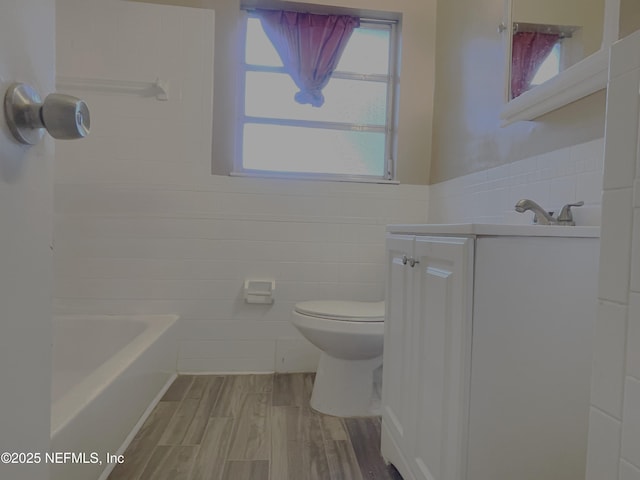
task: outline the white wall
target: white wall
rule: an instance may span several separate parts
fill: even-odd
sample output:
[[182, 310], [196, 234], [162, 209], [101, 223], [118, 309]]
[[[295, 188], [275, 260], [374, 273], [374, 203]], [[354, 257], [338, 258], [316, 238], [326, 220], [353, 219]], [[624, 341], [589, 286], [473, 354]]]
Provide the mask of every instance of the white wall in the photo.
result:
[[603, 28], [604, 0], [539, 0], [532, 2], [525, 0], [515, 0], [512, 5], [512, 21], [548, 25], [564, 25], [582, 27], [575, 35], [580, 43], [578, 52], [583, 53], [579, 60], [599, 50], [602, 44]]
[[436, 0], [225, 0], [132, 0], [136, 1], [212, 9], [216, 11], [215, 84], [225, 90], [226, 96], [217, 96], [213, 114], [214, 119], [213, 142], [213, 173], [226, 174], [232, 170], [234, 151], [237, 146], [233, 140], [236, 125], [227, 121], [228, 115], [234, 108], [237, 81], [235, 73], [243, 46], [241, 5], [247, 7], [256, 6], [288, 9], [287, 2], [297, 8], [304, 3], [318, 5], [344, 12], [368, 16], [383, 15], [390, 18], [401, 18], [402, 42], [398, 64], [401, 86], [397, 107], [396, 121], [398, 138], [396, 165], [397, 177], [403, 183], [427, 185], [429, 181], [431, 157], [431, 135], [433, 111], [435, 72]]
[[586, 480], [640, 480], [640, 172], [638, 150], [640, 63], [640, 31], [613, 46], [610, 68], [606, 122], [599, 285], [599, 308], [595, 336], [587, 468]]
[[604, 139], [592, 141], [453, 179], [429, 186], [429, 223], [457, 223], [466, 222], [519, 224], [532, 222], [532, 212], [521, 214], [514, 211], [515, 202], [525, 197], [534, 200], [544, 208], [557, 212], [565, 204], [581, 200], [585, 201], [585, 206], [573, 209], [576, 225], [600, 225]]
[[[311, 299], [377, 300], [383, 297], [384, 226], [392, 222], [425, 222], [427, 209], [427, 187], [254, 179], [211, 175], [211, 141], [213, 18], [208, 10], [111, 1], [58, 0], [58, 74], [64, 76], [153, 81], [158, 76], [170, 82], [170, 100], [164, 103], [150, 97], [91, 89], [66, 89], [69, 93], [85, 97], [92, 111], [93, 131], [85, 142], [61, 143], [56, 155], [55, 218], [55, 308], [57, 312], [89, 313], [178, 313], [181, 317], [181, 339], [178, 369], [185, 372], [258, 371], [313, 369], [317, 354], [288, 322], [294, 302]], [[252, 277], [276, 279], [276, 300], [273, 306], [245, 305], [241, 299], [243, 279]]]
[[437, 59], [431, 170], [431, 183], [441, 182], [489, 168], [525, 159], [603, 137], [606, 94], [601, 91], [551, 112], [531, 122], [516, 122], [506, 127], [501, 127], [500, 114], [505, 100], [505, 50], [508, 44], [506, 34], [497, 34], [496, 27], [503, 15], [505, 0], [439, 0], [437, 8]]

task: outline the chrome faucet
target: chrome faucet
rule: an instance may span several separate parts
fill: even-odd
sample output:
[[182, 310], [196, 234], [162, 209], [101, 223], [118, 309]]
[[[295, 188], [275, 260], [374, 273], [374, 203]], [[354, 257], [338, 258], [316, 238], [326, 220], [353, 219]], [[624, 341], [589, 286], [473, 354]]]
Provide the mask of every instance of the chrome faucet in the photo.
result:
[[520, 213], [530, 210], [534, 212], [533, 223], [543, 225], [555, 225], [574, 226], [575, 224], [572, 214], [571, 207], [575, 207], [584, 205], [584, 201], [581, 201], [563, 206], [559, 215], [555, 219], [553, 216], [553, 212], [548, 212], [535, 202], [528, 199], [520, 199], [515, 206], [515, 210]]

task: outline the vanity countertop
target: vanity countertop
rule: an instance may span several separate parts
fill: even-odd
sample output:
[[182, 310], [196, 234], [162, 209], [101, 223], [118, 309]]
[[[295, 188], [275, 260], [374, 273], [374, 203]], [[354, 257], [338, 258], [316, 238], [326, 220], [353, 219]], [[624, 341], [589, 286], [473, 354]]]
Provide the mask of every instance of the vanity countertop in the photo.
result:
[[527, 236], [550, 237], [600, 237], [600, 227], [594, 226], [561, 226], [553, 225], [549, 226], [543, 225], [503, 224], [462, 223], [460, 224], [396, 224], [388, 225], [386, 229], [387, 233], [400, 234], [429, 235], [462, 235], [485, 236]]

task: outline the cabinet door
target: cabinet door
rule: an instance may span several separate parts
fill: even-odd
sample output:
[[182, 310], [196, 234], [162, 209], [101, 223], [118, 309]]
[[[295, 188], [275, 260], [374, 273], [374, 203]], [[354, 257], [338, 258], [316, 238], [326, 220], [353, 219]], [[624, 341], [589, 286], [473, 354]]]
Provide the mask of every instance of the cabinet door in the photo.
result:
[[473, 261], [473, 240], [465, 238], [427, 237], [417, 237], [414, 246], [414, 257], [418, 262], [413, 269], [413, 316], [412, 349], [413, 380], [417, 386], [414, 421], [416, 434], [412, 450], [411, 468], [417, 479], [432, 480], [462, 480], [464, 476], [464, 460], [466, 456], [466, 432], [470, 368]]
[[412, 270], [403, 258], [411, 258], [413, 250], [413, 236], [390, 235], [387, 239], [387, 249], [386, 310], [383, 365], [382, 404], [383, 422], [393, 438], [398, 448], [404, 451], [410, 444], [410, 432], [414, 419], [409, 407], [411, 399], [414, 395], [415, 383], [410, 376], [410, 351], [409, 347], [411, 340], [411, 299], [412, 291], [411, 284]]

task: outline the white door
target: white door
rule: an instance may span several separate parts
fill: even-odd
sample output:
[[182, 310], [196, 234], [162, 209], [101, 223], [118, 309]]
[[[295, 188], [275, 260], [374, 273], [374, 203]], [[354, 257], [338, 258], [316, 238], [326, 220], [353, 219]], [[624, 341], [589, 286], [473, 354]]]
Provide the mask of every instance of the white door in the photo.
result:
[[[50, 426], [51, 338], [51, 268], [53, 140], [49, 137], [32, 147], [22, 146], [14, 140], [6, 125], [4, 111], [0, 108], [0, 452], [37, 452], [43, 454], [49, 448]], [[55, 0], [3, 0], [0, 4], [0, 96], [3, 100], [8, 84], [18, 81], [31, 84], [42, 96], [53, 91], [55, 76]], [[41, 463], [23, 464], [0, 463], [0, 478], [10, 480], [39, 480], [48, 478], [48, 468], [43, 459]]]
[[387, 285], [382, 392], [382, 407], [383, 427], [391, 436], [396, 448], [386, 448], [386, 434], [383, 438], [383, 454], [401, 470], [402, 462], [392, 456], [396, 449], [404, 450], [410, 445], [414, 420], [411, 416], [410, 405], [416, 384], [410, 376], [410, 350], [408, 346], [411, 342], [411, 320], [412, 270], [408, 262], [413, 253], [413, 236], [391, 235], [387, 239]]
[[465, 445], [468, 404], [468, 387], [470, 378], [472, 294], [473, 277], [472, 264], [473, 259], [472, 240], [464, 238], [430, 237], [417, 237], [414, 246], [415, 265], [413, 283], [413, 306], [414, 328], [412, 332], [412, 355], [413, 377], [417, 387], [415, 410], [413, 416], [416, 432], [410, 463], [417, 480], [464, 480]]

